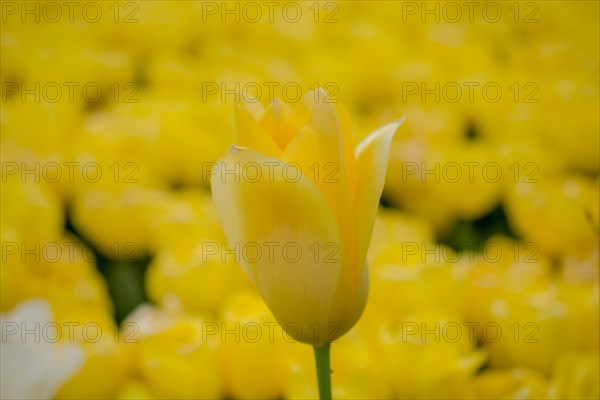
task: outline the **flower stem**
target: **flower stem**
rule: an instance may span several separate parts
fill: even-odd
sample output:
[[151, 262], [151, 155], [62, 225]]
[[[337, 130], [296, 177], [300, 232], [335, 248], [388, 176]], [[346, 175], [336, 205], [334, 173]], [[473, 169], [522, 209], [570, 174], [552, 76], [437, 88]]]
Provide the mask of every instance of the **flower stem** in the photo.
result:
[[321, 347], [314, 346], [314, 350], [316, 366], [320, 400], [332, 400], [331, 387], [330, 353], [330, 343], [326, 343]]

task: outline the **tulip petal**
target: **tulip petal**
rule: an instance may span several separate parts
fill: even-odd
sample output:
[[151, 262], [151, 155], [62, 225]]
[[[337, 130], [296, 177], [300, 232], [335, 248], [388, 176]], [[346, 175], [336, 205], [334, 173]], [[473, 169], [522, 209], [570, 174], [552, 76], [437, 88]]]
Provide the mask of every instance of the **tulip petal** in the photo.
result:
[[359, 260], [365, 260], [371, 237], [377, 211], [385, 180], [391, 142], [396, 131], [403, 122], [403, 120], [382, 127], [373, 132], [360, 143], [356, 149], [358, 176], [358, 187], [361, 189], [357, 192], [356, 207], [357, 226], [359, 234], [358, 244], [359, 250]]
[[361, 295], [361, 271], [364, 260], [359, 258], [359, 250], [355, 211], [355, 200], [357, 183], [356, 162], [351, 134], [351, 119], [346, 110], [339, 104], [330, 99], [324, 90], [309, 92], [305, 98], [305, 103], [311, 112], [309, 123], [290, 142], [280, 158], [300, 165], [305, 174], [314, 181], [324, 195], [334, 212], [340, 228], [342, 264], [344, 269], [339, 282], [331, 313], [334, 319], [340, 323], [337, 327], [341, 333], [346, 328], [345, 323], [351, 319], [357, 309], [362, 312], [361, 302], [365, 300]]
[[275, 99], [268, 107], [262, 117], [259, 121], [259, 125], [268, 133], [280, 149], [284, 149], [287, 144], [297, 131], [295, 128], [287, 123], [293, 110], [279, 99]]
[[[348, 189], [353, 193], [356, 186], [356, 165], [352, 135], [352, 120], [349, 113], [343, 105], [330, 97], [328, 93], [322, 89], [307, 93], [306, 98], [313, 99], [314, 103], [311, 109], [311, 119], [309, 124], [317, 133], [337, 146], [339, 166]], [[350, 202], [353, 203], [353, 197]]]
[[[327, 93], [321, 90], [318, 94], [320, 98], [312, 104], [311, 114], [308, 125], [302, 128], [298, 134], [292, 139], [281, 155], [281, 159], [299, 165], [304, 174], [314, 182], [322, 193], [333, 210], [339, 224], [342, 237], [342, 253], [349, 259], [344, 262], [345, 268], [355, 268], [356, 258], [354, 254], [356, 250], [356, 242], [353, 209], [356, 181], [356, 165], [350, 133], [350, 118], [341, 106], [337, 106], [326, 97]], [[310, 103], [307, 99], [313, 99], [313, 92], [309, 92], [304, 101]]]
[[259, 121], [262, 117], [266, 111], [262, 105], [259, 100], [251, 96], [245, 95], [247, 94], [242, 94], [241, 98], [242, 97], [240, 105], [247, 111], [250, 113], [254, 120]]
[[351, 134], [351, 120], [348, 113], [344, 107], [330, 99], [324, 90], [310, 91], [304, 98], [304, 104], [310, 111], [308, 122], [288, 144], [281, 156], [283, 160], [299, 163], [305, 175], [314, 181], [334, 208], [339, 212], [345, 212], [345, 217], [351, 211], [356, 184], [356, 164]]
[[[338, 285], [341, 268], [341, 256], [339, 251], [340, 235], [336, 219], [322, 194], [311, 180], [302, 175], [298, 175], [296, 167], [249, 149], [233, 147], [216, 163], [220, 170], [239, 171], [238, 175], [230, 173], [223, 175], [217, 172], [211, 179], [213, 199], [231, 248], [238, 246], [241, 256], [239, 260], [242, 267], [258, 288], [265, 301], [282, 326], [297, 324], [302, 335], [295, 337], [295, 328], [290, 328], [290, 334], [297, 339], [311, 343], [314, 341], [310, 327], [316, 323], [323, 325], [329, 321], [330, 310]], [[256, 259], [255, 243], [262, 248], [262, 256]], [[272, 252], [265, 251], [267, 247], [274, 248]], [[250, 252], [245, 254], [244, 247]]]
[[276, 157], [282, 152], [273, 139], [257, 122], [265, 114], [264, 110], [258, 101], [244, 97], [240, 103], [236, 103], [235, 108], [235, 143], [241, 146], [252, 148], [264, 154]]

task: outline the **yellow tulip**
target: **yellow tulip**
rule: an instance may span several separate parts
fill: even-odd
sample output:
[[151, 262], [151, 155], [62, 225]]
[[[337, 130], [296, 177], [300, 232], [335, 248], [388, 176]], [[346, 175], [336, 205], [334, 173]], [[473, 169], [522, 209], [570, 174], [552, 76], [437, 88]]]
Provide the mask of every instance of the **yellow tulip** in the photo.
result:
[[278, 321], [290, 336], [299, 341], [317, 346], [333, 341], [349, 330], [358, 320], [365, 306], [368, 289], [368, 273], [366, 256], [385, 176], [390, 143], [400, 122], [391, 123], [375, 131], [353, 149], [351, 135], [351, 121], [347, 111], [323, 90], [308, 92], [294, 108], [276, 100], [265, 109], [254, 99], [245, 99], [236, 106], [236, 143], [217, 162], [212, 171], [211, 183], [214, 201], [231, 249], [240, 252], [239, 263], [253, 282]]

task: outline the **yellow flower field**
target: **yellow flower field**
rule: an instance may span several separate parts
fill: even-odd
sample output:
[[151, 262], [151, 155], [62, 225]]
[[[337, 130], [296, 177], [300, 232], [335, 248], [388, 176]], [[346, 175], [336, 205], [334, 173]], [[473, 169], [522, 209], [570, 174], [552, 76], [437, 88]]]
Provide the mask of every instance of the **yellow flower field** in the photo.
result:
[[313, 399], [319, 396], [312, 350], [301, 342], [318, 345], [331, 342], [331, 386], [334, 399], [594, 399], [600, 397], [600, 7], [597, 1], [386, 1], [382, 0], [222, 1], [5, 1], [1, 2], [0, 64], [1, 252], [1, 399]]

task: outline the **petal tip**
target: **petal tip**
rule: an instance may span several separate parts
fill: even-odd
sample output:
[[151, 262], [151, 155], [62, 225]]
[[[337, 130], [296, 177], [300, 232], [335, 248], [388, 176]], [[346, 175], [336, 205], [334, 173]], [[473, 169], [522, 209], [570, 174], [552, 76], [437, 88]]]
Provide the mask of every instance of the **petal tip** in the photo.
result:
[[391, 128], [393, 128], [393, 133], [395, 133], [398, 128], [405, 123], [406, 119], [406, 116], [402, 116], [402, 117], [393, 122], [391, 122], [388, 126]]

